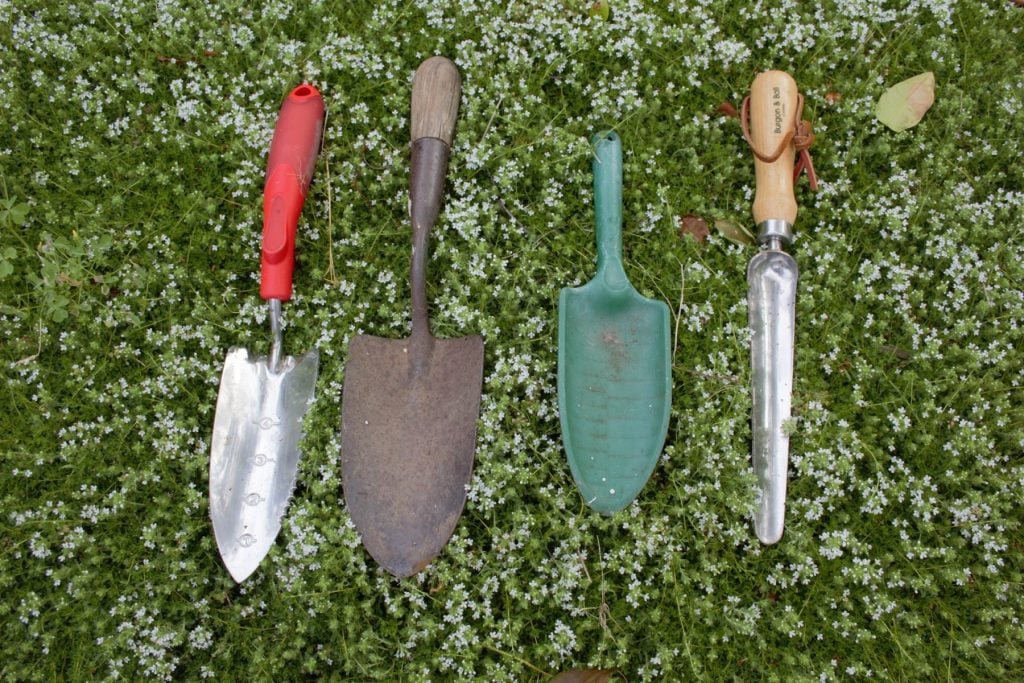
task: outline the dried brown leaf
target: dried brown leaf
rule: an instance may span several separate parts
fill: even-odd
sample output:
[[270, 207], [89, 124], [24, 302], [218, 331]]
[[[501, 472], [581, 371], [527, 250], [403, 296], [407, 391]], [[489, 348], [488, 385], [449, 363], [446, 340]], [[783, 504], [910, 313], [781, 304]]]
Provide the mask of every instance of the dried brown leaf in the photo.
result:
[[830, 91], [825, 94], [824, 98], [827, 104], [832, 105], [836, 104], [842, 101], [843, 97], [842, 93], [835, 91]]
[[730, 118], [739, 118], [739, 114], [736, 108], [729, 101], [724, 101], [716, 107], [716, 112], [723, 116]]
[[690, 236], [699, 244], [703, 244], [709, 234], [709, 228], [707, 222], [701, 217], [691, 214], [687, 214], [679, 219], [679, 235], [681, 239]]

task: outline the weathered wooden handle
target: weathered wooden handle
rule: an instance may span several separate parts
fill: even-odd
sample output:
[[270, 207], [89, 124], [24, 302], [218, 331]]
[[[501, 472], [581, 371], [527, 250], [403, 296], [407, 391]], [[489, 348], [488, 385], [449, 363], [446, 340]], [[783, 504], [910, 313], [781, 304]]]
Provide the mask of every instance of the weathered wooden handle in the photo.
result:
[[760, 74], [755, 78], [751, 86], [749, 113], [751, 136], [755, 149], [763, 155], [772, 155], [786, 142], [783, 152], [773, 162], [765, 162], [755, 156], [755, 169], [756, 187], [753, 205], [753, 215], [756, 225], [770, 219], [782, 220], [793, 226], [797, 212], [793, 175], [795, 150], [792, 139], [795, 130], [798, 102], [798, 92], [796, 82], [788, 73], [781, 71], [768, 71]]
[[422, 63], [414, 75], [411, 110], [411, 133], [412, 141], [429, 137], [441, 139], [450, 146], [452, 141], [461, 92], [461, 79], [456, 65], [449, 59], [438, 56], [428, 58]]

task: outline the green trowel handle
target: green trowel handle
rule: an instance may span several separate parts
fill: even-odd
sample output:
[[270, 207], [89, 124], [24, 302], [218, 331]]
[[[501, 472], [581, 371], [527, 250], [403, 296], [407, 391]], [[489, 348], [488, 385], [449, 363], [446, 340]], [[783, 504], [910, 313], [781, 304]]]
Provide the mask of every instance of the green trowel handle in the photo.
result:
[[597, 276], [613, 289], [624, 289], [628, 284], [622, 263], [622, 149], [620, 136], [612, 130], [596, 134], [592, 141], [595, 156], [593, 163], [596, 227], [596, 238], [598, 251]]

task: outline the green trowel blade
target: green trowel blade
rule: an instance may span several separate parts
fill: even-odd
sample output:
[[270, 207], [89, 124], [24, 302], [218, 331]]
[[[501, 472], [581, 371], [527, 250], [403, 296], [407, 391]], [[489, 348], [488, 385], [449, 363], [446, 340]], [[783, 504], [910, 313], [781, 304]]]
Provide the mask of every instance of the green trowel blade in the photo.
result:
[[588, 506], [608, 515], [624, 508], [639, 494], [657, 463], [665, 441], [671, 404], [671, 369], [669, 312], [665, 302], [644, 298], [632, 287], [623, 270], [621, 254], [621, 205], [622, 183], [621, 142], [615, 133], [602, 133], [595, 138], [594, 180], [599, 272], [583, 287], [563, 289], [560, 296], [558, 387], [562, 438], [573, 475]]

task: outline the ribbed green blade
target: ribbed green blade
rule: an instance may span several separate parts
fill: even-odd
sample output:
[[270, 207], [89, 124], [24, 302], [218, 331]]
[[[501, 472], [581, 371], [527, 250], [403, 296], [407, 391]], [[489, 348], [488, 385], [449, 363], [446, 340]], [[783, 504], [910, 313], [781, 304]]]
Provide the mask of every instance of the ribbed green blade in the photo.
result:
[[595, 510], [608, 514], [624, 509], [640, 492], [656, 465], [666, 438], [671, 401], [671, 371], [669, 313], [666, 303], [642, 297], [627, 280], [621, 261], [621, 142], [614, 132], [595, 136], [595, 207], [597, 223], [598, 274], [584, 287], [563, 289], [560, 295], [558, 388], [562, 436], [572, 473], [587, 503]]

